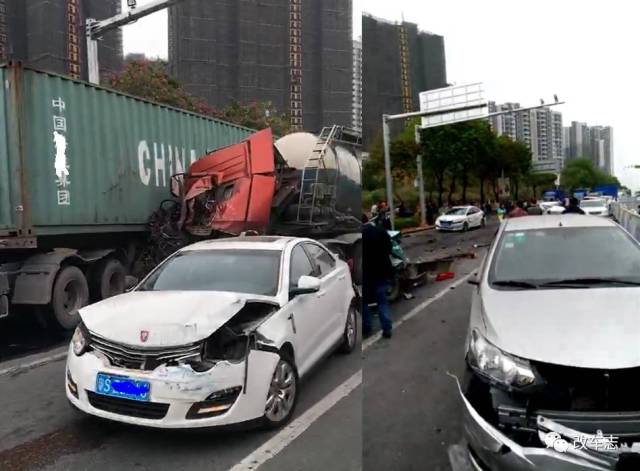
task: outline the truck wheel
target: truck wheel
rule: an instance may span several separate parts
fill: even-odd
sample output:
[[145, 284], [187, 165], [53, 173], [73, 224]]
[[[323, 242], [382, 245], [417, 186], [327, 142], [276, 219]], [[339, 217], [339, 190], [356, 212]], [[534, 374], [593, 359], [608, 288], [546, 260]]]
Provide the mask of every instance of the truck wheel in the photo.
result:
[[125, 282], [126, 272], [125, 268], [121, 262], [114, 258], [109, 258], [99, 262], [92, 277], [91, 295], [97, 301], [125, 292]]
[[61, 269], [56, 278], [53, 288], [51, 305], [54, 317], [58, 324], [62, 329], [69, 330], [73, 329], [79, 322], [78, 310], [89, 303], [89, 290], [87, 281], [83, 273], [78, 267], [72, 266], [68, 266]]
[[354, 284], [358, 285], [362, 285], [363, 274], [362, 267], [362, 242], [357, 242], [353, 248], [353, 280]]

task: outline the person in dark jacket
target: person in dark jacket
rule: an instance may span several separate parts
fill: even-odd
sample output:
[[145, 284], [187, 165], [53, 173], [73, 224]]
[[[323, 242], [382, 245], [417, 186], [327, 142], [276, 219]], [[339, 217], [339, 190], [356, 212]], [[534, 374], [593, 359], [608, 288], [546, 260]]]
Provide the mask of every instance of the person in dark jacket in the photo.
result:
[[435, 220], [435, 216], [437, 212], [437, 209], [432, 201], [429, 201], [427, 205], [426, 206], [426, 219], [427, 225], [431, 226], [433, 225]]
[[578, 199], [574, 197], [573, 197], [569, 199], [569, 204], [565, 209], [562, 214], [574, 213], [575, 214], [585, 214], [585, 212], [580, 208]]
[[363, 333], [366, 335], [370, 334], [372, 329], [371, 315], [368, 304], [377, 302], [377, 309], [380, 322], [383, 332], [383, 337], [391, 338], [392, 324], [388, 302], [386, 296], [387, 283], [394, 277], [394, 271], [391, 261], [392, 245], [391, 240], [387, 232], [383, 227], [365, 224], [362, 232], [363, 254]]

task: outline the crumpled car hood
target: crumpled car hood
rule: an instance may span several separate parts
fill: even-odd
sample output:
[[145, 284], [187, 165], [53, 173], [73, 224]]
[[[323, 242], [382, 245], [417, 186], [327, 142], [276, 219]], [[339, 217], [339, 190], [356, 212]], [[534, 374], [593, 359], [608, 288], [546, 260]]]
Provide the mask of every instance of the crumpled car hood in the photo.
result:
[[565, 289], [549, 290], [499, 291], [483, 288], [482, 298], [487, 340], [504, 351], [526, 359], [561, 365], [589, 368], [616, 369], [640, 366], [640, 288], [622, 287], [616, 288]]
[[[117, 343], [143, 347], [157, 347], [181, 345], [199, 341], [205, 339], [235, 316], [248, 300], [263, 301], [277, 304], [275, 298], [223, 292], [183, 291], [135, 291], [113, 297], [81, 309], [80, 316], [89, 331]], [[143, 341], [143, 331], [148, 332], [146, 341]]]

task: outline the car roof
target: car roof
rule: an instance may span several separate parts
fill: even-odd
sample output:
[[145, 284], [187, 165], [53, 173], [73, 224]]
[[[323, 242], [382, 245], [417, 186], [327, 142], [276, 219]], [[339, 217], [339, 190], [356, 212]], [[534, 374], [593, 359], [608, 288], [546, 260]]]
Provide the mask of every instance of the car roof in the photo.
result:
[[184, 247], [181, 251], [229, 250], [269, 250], [280, 251], [284, 250], [289, 243], [300, 241], [308, 241], [309, 239], [302, 238], [273, 236], [241, 236], [235, 237], [206, 240]]
[[462, 205], [460, 206], [454, 206], [450, 208], [450, 210], [461, 209], [466, 209], [471, 208], [476, 206], [470, 205]]
[[504, 232], [565, 227], [615, 227], [616, 225], [612, 220], [598, 216], [583, 215], [571, 213], [569, 214], [541, 215], [539, 216], [525, 216], [506, 219]]

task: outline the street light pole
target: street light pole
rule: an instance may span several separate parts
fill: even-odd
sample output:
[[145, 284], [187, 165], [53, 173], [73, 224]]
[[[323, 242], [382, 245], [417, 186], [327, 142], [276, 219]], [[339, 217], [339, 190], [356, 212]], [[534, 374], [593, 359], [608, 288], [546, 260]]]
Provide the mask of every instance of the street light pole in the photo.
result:
[[[432, 111], [421, 111], [398, 114], [393, 115], [383, 114], [382, 118], [383, 124], [383, 138], [385, 166], [386, 190], [390, 214], [391, 224], [391, 229], [395, 231], [395, 209], [393, 203], [393, 188], [391, 172], [390, 143], [389, 121], [395, 120], [406, 119], [414, 117], [427, 117], [445, 114], [454, 114], [460, 112], [475, 110], [488, 107], [488, 103], [481, 103], [453, 108], [443, 109]], [[521, 112], [564, 104], [565, 102], [556, 101], [552, 103], [517, 109], [490, 113], [481, 117], [474, 117], [455, 121], [455, 122], [472, 121], [480, 119], [486, 119], [490, 117]], [[436, 126], [439, 126], [453, 123], [441, 123]]]
[[385, 167], [386, 189], [387, 202], [390, 214], [390, 219], [392, 231], [395, 227], [395, 213], [393, 201], [393, 194], [391, 170], [390, 147], [390, 141], [389, 137], [390, 133], [388, 120], [389, 116], [387, 115], [383, 115], [383, 133], [384, 153]]
[[87, 18], [86, 23], [87, 53], [87, 58], [89, 82], [99, 84], [100, 79], [99, 73], [98, 40], [106, 33], [120, 27], [134, 22], [153, 13], [167, 8], [183, 0], [152, 0], [144, 5], [136, 7], [136, 0], [129, 0], [128, 3], [130, 9], [127, 11], [103, 20], [98, 20], [91, 18]]

